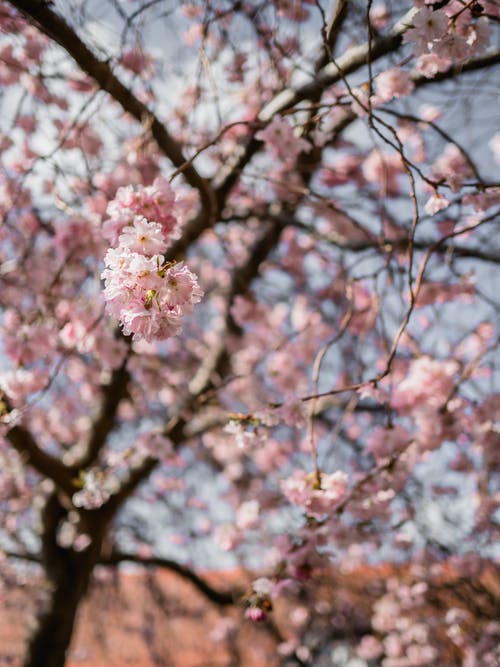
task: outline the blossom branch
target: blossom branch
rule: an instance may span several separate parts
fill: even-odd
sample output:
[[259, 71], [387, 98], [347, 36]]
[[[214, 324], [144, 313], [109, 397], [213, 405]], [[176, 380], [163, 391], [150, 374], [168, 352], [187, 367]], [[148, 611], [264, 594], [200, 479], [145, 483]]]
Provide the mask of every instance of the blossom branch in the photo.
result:
[[[164, 435], [169, 438], [176, 447], [185, 441], [187, 434], [186, 429], [190, 419], [184, 414], [194, 406], [197, 400], [213, 387], [213, 381], [214, 377], [225, 374], [229, 368], [226, 345], [222, 341], [221, 345], [216, 347], [214, 354], [210, 355], [207, 363], [203, 363], [191, 383], [190, 388], [192, 395], [188, 400], [169, 421], [164, 430]], [[230, 313], [230, 306], [235, 296], [244, 293], [258, 273], [261, 264], [275, 246], [281, 233], [282, 226], [276, 223], [258, 240], [247, 262], [237, 269], [234, 273], [226, 311], [226, 326], [235, 333], [237, 329]], [[111, 496], [102, 509], [112, 516], [132, 494], [135, 490], [151, 473], [160, 462], [156, 459], [148, 457], [136, 468], [132, 471], [128, 479], [122, 485], [117, 493]]]
[[[345, 76], [358, 70], [366, 64], [370, 51], [373, 61], [399, 48], [402, 41], [402, 35], [407, 26], [405, 20], [409, 20], [411, 13], [395, 26], [389, 36], [375, 39], [370, 47], [367, 43], [352, 47], [343, 55], [336, 60], [336, 65], [330, 62], [319, 71], [312, 81], [297, 88], [286, 88], [279, 93], [262, 108], [258, 116], [259, 121], [268, 122], [276, 115], [293, 107], [301, 101], [319, 98], [325, 89], [342, 80]], [[217, 178], [219, 184], [217, 192], [219, 196], [224, 195], [232, 189], [244, 167], [261, 147], [261, 142], [252, 137], [232, 163], [223, 168]]]
[[[331, 233], [320, 232], [301, 221], [296, 219], [290, 219], [289, 224], [301, 230], [315, 238], [343, 250], [356, 253], [371, 250], [376, 250], [386, 253], [403, 252], [408, 250], [408, 238], [397, 239], [385, 238], [375, 240], [357, 241], [352, 241]], [[484, 249], [443, 243], [440, 247], [435, 249], [433, 253], [445, 255], [449, 258], [477, 259], [486, 262], [496, 264], [500, 263], [500, 253]], [[428, 250], [436, 243], [431, 240], [414, 240], [413, 245], [414, 250], [424, 251]]]
[[422, 286], [425, 271], [431, 257], [447, 240], [478, 228], [490, 220], [484, 219], [468, 226], [460, 230], [450, 233], [432, 244], [425, 254], [420, 264], [413, 288], [410, 293], [410, 297], [408, 307], [402, 319], [394, 337], [389, 351], [386, 360], [384, 368], [375, 376], [367, 380], [354, 383], [320, 393], [316, 393], [302, 397], [301, 401], [311, 401], [321, 397], [347, 393], [358, 390], [369, 385], [377, 386], [379, 382], [390, 374], [393, 362], [395, 358], [399, 344], [412, 316], [419, 293]]
[[108, 93], [124, 110], [149, 129], [160, 150], [166, 155], [177, 168], [183, 166], [184, 176], [190, 185], [199, 191], [202, 201], [208, 212], [213, 212], [214, 199], [207, 181], [201, 177], [192, 164], [187, 164], [180, 145], [170, 134], [154, 113], [142, 102], [117, 78], [108, 62], [98, 59], [63, 18], [51, 9], [48, 3], [31, 0], [8, 0], [11, 4], [25, 16], [37, 25], [39, 29], [63, 48], [76, 62], [80, 68], [96, 81], [100, 88]]
[[318, 74], [313, 81], [307, 83], [297, 88], [289, 88], [282, 91], [261, 110], [259, 118], [266, 121], [276, 114], [291, 108], [299, 102], [316, 96], [318, 92], [322, 92], [327, 88], [342, 80], [348, 75], [368, 64], [370, 56], [372, 62], [398, 49], [402, 42], [403, 33], [407, 28], [414, 11], [410, 10], [405, 17], [394, 26], [389, 35], [375, 38], [371, 43], [367, 42], [350, 48], [347, 52], [335, 60], [335, 63], [329, 62]]

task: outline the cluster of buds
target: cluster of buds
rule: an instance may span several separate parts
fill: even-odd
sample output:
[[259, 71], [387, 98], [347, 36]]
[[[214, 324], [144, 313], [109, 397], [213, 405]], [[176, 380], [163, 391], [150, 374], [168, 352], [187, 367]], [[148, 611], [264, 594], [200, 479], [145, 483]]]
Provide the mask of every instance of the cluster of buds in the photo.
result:
[[244, 603], [246, 608], [245, 613], [245, 618], [257, 622], [265, 620], [267, 616], [273, 609], [271, 596], [274, 586], [269, 579], [263, 577], [254, 581], [252, 585], [252, 590], [244, 599]]

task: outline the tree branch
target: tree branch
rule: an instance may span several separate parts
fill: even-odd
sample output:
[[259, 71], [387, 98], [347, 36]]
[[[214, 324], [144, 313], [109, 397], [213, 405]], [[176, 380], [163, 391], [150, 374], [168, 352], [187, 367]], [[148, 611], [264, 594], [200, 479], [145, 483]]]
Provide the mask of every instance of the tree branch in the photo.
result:
[[215, 375], [223, 375], [225, 368], [229, 365], [227, 345], [225, 338], [226, 333], [239, 334], [240, 330], [234, 321], [231, 312], [231, 307], [236, 296], [244, 294], [248, 289], [251, 283], [257, 276], [261, 266], [278, 242], [284, 227], [283, 220], [276, 220], [255, 244], [246, 263], [236, 269], [233, 275], [230, 289], [227, 298], [224, 332], [220, 336], [220, 343], [204, 361], [191, 381], [189, 385], [190, 392], [196, 397], [207, 391], [212, 385], [212, 380]]
[[460, 74], [479, 70], [500, 64], [500, 51], [496, 51], [480, 57], [472, 59], [460, 64], [454, 64], [447, 70], [443, 72], [438, 72], [434, 77], [430, 78], [425, 77], [421, 74], [414, 74], [412, 78], [416, 86], [425, 85], [440, 82]]
[[[367, 64], [369, 55], [375, 60], [397, 49], [402, 41], [402, 35], [413, 12], [412, 9], [399, 23], [395, 25], [390, 35], [373, 40], [370, 48], [368, 42], [351, 48], [342, 56], [337, 59], [335, 64], [331, 62], [321, 68], [313, 80], [297, 88], [287, 88], [280, 92], [261, 109], [257, 119], [263, 122], [268, 122], [275, 115], [291, 108], [299, 102], [308, 99], [318, 99], [326, 88], [331, 86], [343, 79], [346, 75], [356, 71], [361, 67]], [[233, 187], [243, 168], [262, 145], [261, 142], [252, 137], [236, 156], [232, 163], [222, 169], [217, 178], [219, 185], [216, 192], [217, 197], [225, 196]]]
[[368, 63], [370, 55], [372, 62], [398, 49], [402, 42], [402, 37], [409, 24], [415, 10], [410, 10], [403, 19], [396, 24], [388, 35], [376, 38], [371, 43], [367, 42], [350, 48], [344, 55], [324, 66], [313, 80], [297, 88], [289, 88], [282, 91], [262, 109], [258, 118], [263, 121], [268, 121], [276, 114], [291, 108], [301, 101], [315, 97], [321, 92], [338, 82]]
[[[108, 555], [102, 555], [98, 560], [98, 564], [106, 566], [113, 566], [123, 562], [130, 562], [145, 567], [152, 567], [169, 570], [173, 572], [191, 583], [204, 595], [211, 601], [218, 605], [225, 606], [236, 604], [240, 598], [244, 595], [244, 590], [222, 591], [217, 589], [212, 586], [202, 577], [197, 574], [194, 570], [171, 559], [153, 556], [149, 557], [143, 557], [129, 552], [113, 551]], [[7, 557], [42, 565], [42, 560], [39, 554], [35, 554], [30, 552], [19, 552], [4, 551]]]
[[[342, 237], [331, 234], [319, 232], [302, 222], [294, 219], [289, 221], [289, 225], [298, 228], [320, 240], [337, 247], [342, 251], [357, 252], [363, 252], [371, 249], [380, 250], [384, 252], [399, 252], [406, 251], [408, 247], [408, 239], [392, 239], [388, 238], [362, 241], [350, 241]], [[459, 258], [470, 259], [478, 259], [486, 262], [500, 264], [500, 252], [494, 252], [477, 248], [462, 246], [458, 246], [451, 244], [444, 244], [435, 252], [441, 254], [448, 254]], [[435, 242], [431, 240], [413, 241], [413, 247], [417, 250], [427, 251]]]
[[70, 497], [74, 494], [75, 488], [72, 482], [72, 471], [67, 467], [56, 457], [49, 454], [40, 448], [30, 432], [20, 425], [15, 425], [8, 432], [6, 437], [19, 454], [25, 463], [29, 464], [33, 468], [41, 475], [53, 481], [57, 487]]
[[136, 468], [134, 468], [131, 472], [127, 480], [123, 482], [119, 490], [109, 498], [105, 504], [96, 511], [101, 514], [106, 516], [106, 520], [110, 521], [116, 513], [134, 492], [141, 483], [146, 480], [151, 473], [159, 464], [159, 460], [147, 456]]
[[104, 394], [98, 415], [96, 416], [85, 452], [82, 458], [76, 462], [75, 467], [79, 469], [84, 469], [94, 462], [106, 441], [107, 437], [114, 427], [116, 415], [120, 401], [126, 396], [127, 387], [130, 377], [127, 367], [128, 355], [127, 355], [121, 366], [112, 373], [111, 381], [103, 389]]
[[177, 167], [184, 165], [183, 174], [190, 185], [198, 190], [209, 218], [214, 216], [214, 198], [208, 182], [198, 174], [192, 163], [187, 164], [180, 145], [170, 134], [154, 113], [131, 92], [114, 74], [108, 62], [98, 59], [65, 20], [50, 8], [49, 3], [33, 0], [8, 0], [12, 5], [39, 28], [43, 32], [63, 48], [76, 62], [80, 68], [96, 81], [100, 88], [108, 93], [123, 109], [142, 124], [148, 127], [159, 148], [171, 161]]
[[146, 567], [156, 567], [170, 570], [191, 583], [211, 601], [218, 605], [224, 606], [235, 604], [245, 591], [234, 591], [228, 592], [215, 589], [209, 583], [190, 568], [175, 561], [167, 558], [153, 557], [144, 558], [131, 553], [114, 551], [108, 556], [104, 556], [99, 560], [99, 564], [104, 565], [115, 565], [124, 561], [128, 561]]

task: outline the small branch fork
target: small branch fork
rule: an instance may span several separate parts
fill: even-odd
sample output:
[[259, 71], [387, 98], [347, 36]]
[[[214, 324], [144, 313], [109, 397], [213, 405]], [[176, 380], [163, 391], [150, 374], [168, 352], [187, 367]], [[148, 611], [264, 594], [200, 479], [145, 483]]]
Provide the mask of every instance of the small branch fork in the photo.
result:
[[397, 331], [393, 339], [383, 370], [372, 378], [367, 380], [337, 388], [325, 392], [312, 394], [301, 398], [302, 401], [314, 401], [319, 398], [356, 391], [370, 385], [375, 386], [391, 372], [392, 365], [401, 339], [410, 321], [423, 281], [425, 270], [432, 255], [443, 245], [450, 239], [476, 229], [490, 220], [485, 219], [468, 226], [445, 236], [431, 245], [425, 254], [420, 264], [410, 295], [408, 307], [401, 321]]
[[[109, 566], [113, 566], [125, 562], [130, 562], [145, 567], [152, 567], [171, 571], [192, 584], [209, 600], [215, 604], [221, 606], [227, 606], [236, 604], [244, 594], [244, 590], [225, 591], [216, 589], [205, 579], [197, 574], [194, 570], [171, 559], [158, 557], [142, 557], [131, 552], [126, 552], [114, 551], [110, 554], [101, 556], [98, 561], [98, 565]], [[27, 552], [6, 551], [5, 555], [12, 558], [37, 564], [41, 564], [41, 560], [38, 555]]]

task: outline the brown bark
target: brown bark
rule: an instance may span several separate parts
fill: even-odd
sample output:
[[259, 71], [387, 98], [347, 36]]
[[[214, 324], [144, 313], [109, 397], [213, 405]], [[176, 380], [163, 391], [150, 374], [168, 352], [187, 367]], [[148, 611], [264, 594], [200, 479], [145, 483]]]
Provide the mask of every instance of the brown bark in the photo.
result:
[[91, 574], [100, 554], [105, 527], [103, 522], [93, 522], [92, 541], [88, 548], [79, 552], [71, 548], [60, 547], [57, 542], [57, 533], [61, 522], [66, 516], [66, 512], [55, 493], [49, 497], [43, 510], [42, 561], [49, 584], [49, 591], [43, 611], [38, 617], [37, 624], [29, 640], [23, 667], [64, 667], [73, 631], [78, 607], [87, 590]]

